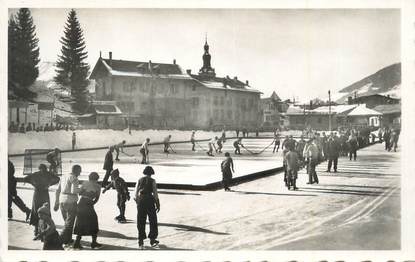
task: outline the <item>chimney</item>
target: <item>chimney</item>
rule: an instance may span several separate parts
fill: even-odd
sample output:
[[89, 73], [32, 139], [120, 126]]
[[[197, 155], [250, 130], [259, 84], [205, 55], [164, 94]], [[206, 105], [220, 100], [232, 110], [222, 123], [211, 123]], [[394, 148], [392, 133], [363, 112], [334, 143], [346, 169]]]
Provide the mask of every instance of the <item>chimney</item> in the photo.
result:
[[173, 59], [173, 64], [176, 65], [176, 59]]
[[110, 50], [109, 55], [109, 64], [111, 67], [112, 63], [112, 53]]
[[99, 54], [99, 58], [102, 58], [102, 52], [100, 50]]
[[186, 72], [189, 76], [191, 73], [191, 69], [187, 69]]
[[351, 96], [349, 96], [348, 99], [348, 103], [350, 106], [353, 102], [353, 100]]
[[228, 79], [229, 81], [230, 78], [228, 74], [226, 77], [226, 79]]
[[149, 60], [148, 65], [149, 72], [152, 73], [152, 64], [151, 60]]
[[234, 80], [237, 81], [238, 80], [237, 76], [234, 76]]
[[246, 86], [249, 86], [249, 82], [250, 81], [246, 80]]

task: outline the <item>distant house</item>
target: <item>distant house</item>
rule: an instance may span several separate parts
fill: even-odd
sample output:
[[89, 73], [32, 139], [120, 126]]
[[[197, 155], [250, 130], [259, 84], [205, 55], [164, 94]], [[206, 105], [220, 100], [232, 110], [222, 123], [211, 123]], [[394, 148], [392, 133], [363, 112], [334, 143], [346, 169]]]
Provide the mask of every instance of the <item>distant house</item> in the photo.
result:
[[368, 108], [363, 104], [364, 105], [360, 105], [347, 114], [347, 123], [352, 126], [366, 126], [379, 127], [380, 125], [380, 118], [383, 114], [375, 110]]
[[387, 96], [382, 95], [378, 94], [370, 94], [372, 95], [368, 95], [360, 96], [355, 98], [349, 97], [348, 103], [351, 104], [365, 104], [367, 108], [371, 108], [372, 109], [377, 106], [379, 105], [392, 104], [399, 104], [401, 100], [397, 98], [393, 98], [387, 95]]
[[282, 113], [284, 113], [288, 110], [289, 106], [290, 105], [286, 102], [282, 101], [276, 93], [275, 90], [269, 98], [262, 98], [260, 102], [261, 103], [261, 107], [262, 127], [265, 128], [269, 128], [274, 129], [283, 125]]
[[401, 122], [401, 104], [391, 104], [389, 105], [379, 105], [373, 108], [374, 110], [383, 114], [381, 118], [381, 125], [384, 126], [400, 126]]
[[8, 120], [9, 126], [12, 122], [15, 124], [21, 125], [22, 124], [27, 125], [28, 123], [35, 124], [35, 126], [43, 126], [46, 124], [50, 125], [53, 121], [55, 117], [54, 111], [54, 107], [53, 103], [43, 102], [34, 102], [15, 100], [8, 100], [9, 111]]

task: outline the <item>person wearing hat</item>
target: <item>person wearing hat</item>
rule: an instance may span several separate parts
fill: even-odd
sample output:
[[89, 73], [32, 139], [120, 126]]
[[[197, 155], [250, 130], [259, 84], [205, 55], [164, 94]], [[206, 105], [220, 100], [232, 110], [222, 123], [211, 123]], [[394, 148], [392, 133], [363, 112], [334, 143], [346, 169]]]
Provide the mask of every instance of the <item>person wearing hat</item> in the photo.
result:
[[108, 181], [108, 180], [113, 169], [114, 160], [113, 157], [114, 147], [110, 145], [109, 149], [106, 154], [104, 161], [103, 169], [107, 171], [106, 172], [102, 182], [102, 185], [103, 187], [107, 185]]
[[190, 143], [191, 141], [192, 147], [192, 151], [195, 151], [195, 131], [193, 130], [191, 134]]
[[142, 159], [141, 164], [147, 164], [149, 159], [148, 158], [149, 151], [148, 147], [150, 142], [150, 139], [148, 138], [146, 138], [145, 142], [141, 145], [140, 152], [142, 155]]
[[12, 204], [14, 203], [20, 210], [26, 214], [26, 222], [28, 221], [30, 217], [31, 211], [25, 204], [22, 199], [18, 196], [16, 187], [17, 183], [16, 177], [14, 176], [15, 172], [15, 168], [13, 163], [9, 160], [8, 161], [8, 219], [12, 219], [13, 217]]
[[222, 183], [225, 191], [231, 191], [231, 189], [229, 187], [230, 183], [232, 179], [232, 174], [234, 171], [234, 166], [233, 161], [228, 151], [225, 154], [226, 159], [221, 163], [222, 178]]
[[151, 166], [146, 166], [142, 173], [146, 176], [139, 179], [136, 185], [135, 189], [134, 198], [137, 204], [137, 217], [138, 239], [139, 248], [144, 250], [144, 239], [147, 239], [145, 228], [147, 217], [148, 216], [149, 220], [150, 230], [148, 236], [151, 246], [154, 247], [158, 245], [159, 241], [157, 240], [158, 232], [157, 214], [160, 210], [160, 203], [157, 191], [157, 185], [155, 180], [151, 177], [155, 172]]
[[64, 245], [68, 245], [73, 242], [72, 237], [72, 233], [76, 215], [77, 211], [77, 205], [79, 189], [79, 182], [78, 178], [82, 171], [81, 166], [79, 165], [73, 165], [71, 173], [63, 175], [57, 188], [55, 194], [55, 200], [54, 211], [58, 211], [60, 207], [62, 216], [64, 220], [64, 227], [61, 233], [61, 237]]
[[297, 153], [293, 148], [289, 147], [288, 146], [288, 151], [285, 155], [286, 169], [287, 178], [286, 179], [286, 185], [289, 191], [292, 185], [294, 191], [298, 189], [296, 185], [297, 175], [299, 168], [299, 158]]
[[116, 190], [117, 192], [117, 205], [120, 214], [113, 219], [117, 220], [120, 223], [126, 223], [125, 212], [126, 205], [125, 207], [125, 205], [126, 201], [130, 200], [130, 195], [129, 193], [127, 184], [126, 184], [124, 179], [120, 177], [120, 174], [118, 169], [116, 169], [111, 172], [111, 182], [106, 186], [105, 187], [102, 193], [104, 194], [106, 191], [112, 188]]
[[318, 177], [315, 169], [317, 165], [320, 158], [319, 157], [320, 155], [316, 140], [315, 139], [311, 139], [311, 143], [308, 145], [307, 149], [306, 154], [309, 160], [308, 167], [309, 182], [306, 183], [308, 184], [319, 183]]
[[98, 183], [99, 175], [95, 172], [90, 172], [88, 180], [83, 182], [80, 188], [80, 198], [77, 207], [77, 214], [74, 227], [74, 232], [77, 236], [74, 245], [73, 244], [74, 249], [83, 249], [80, 243], [82, 236], [92, 236], [91, 249], [98, 249], [103, 246], [97, 242], [97, 235], [99, 231], [98, 218], [94, 206], [98, 202], [100, 195], [101, 187]]
[[29, 224], [34, 226], [34, 236], [38, 235], [38, 226], [39, 218], [37, 212], [40, 207], [45, 203], [50, 203], [49, 190], [48, 192], [49, 187], [58, 183], [60, 179], [55, 175], [48, 172], [46, 164], [39, 164], [39, 171], [28, 175], [24, 177], [23, 182], [31, 184], [34, 188], [33, 198]]
[[54, 222], [51, 217], [50, 208], [49, 203], [45, 202], [37, 211], [39, 222], [39, 229], [38, 233], [35, 237], [36, 240], [40, 239], [43, 243], [43, 250], [63, 250], [62, 243], [58, 233]]

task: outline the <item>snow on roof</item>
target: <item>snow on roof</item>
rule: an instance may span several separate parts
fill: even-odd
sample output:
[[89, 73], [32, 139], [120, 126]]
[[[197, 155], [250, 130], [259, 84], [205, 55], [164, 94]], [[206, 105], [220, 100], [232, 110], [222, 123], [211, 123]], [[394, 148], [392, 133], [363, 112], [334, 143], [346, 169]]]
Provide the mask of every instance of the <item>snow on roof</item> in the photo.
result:
[[260, 91], [249, 87], [241, 88], [235, 88], [230, 86], [224, 87], [222, 82], [212, 81], [202, 81], [196, 80], [200, 83], [206, 87], [214, 89], [230, 90], [234, 91], [251, 92], [257, 93], [261, 93]]
[[193, 78], [186, 74], [152, 74], [136, 72], [128, 72], [113, 70], [109, 70], [109, 73], [114, 76], [124, 76], [141, 77], [154, 78], [152, 77], [159, 78], [164, 78], [183, 79], [187, 79], [191, 80]]
[[[332, 114], [341, 114], [353, 109], [359, 105], [335, 105], [330, 108]], [[311, 113], [320, 113], [322, 114], [329, 113], [329, 106], [321, 106], [313, 110], [311, 110]]]
[[399, 104], [389, 104], [385, 105], [379, 105], [373, 108], [374, 110], [383, 114], [401, 113], [401, 105]]
[[348, 116], [376, 116], [381, 115], [383, 114], [379, 112], [369, 108], [367, 108], [365, 104], [363, 104], [358, 106], [349, 113]]
[[287, 110], [286, 113], [286, 115], [295, 115], [304, 114], [304, 110], [299, 107], [290, 105]]
[[114, 115], [118, 115], [122, 114], [122, 112], [114, 102], [108, 101], [95, 101], [92, 106], [93, 106], [94, 110], [96, 113], [97, 114]]

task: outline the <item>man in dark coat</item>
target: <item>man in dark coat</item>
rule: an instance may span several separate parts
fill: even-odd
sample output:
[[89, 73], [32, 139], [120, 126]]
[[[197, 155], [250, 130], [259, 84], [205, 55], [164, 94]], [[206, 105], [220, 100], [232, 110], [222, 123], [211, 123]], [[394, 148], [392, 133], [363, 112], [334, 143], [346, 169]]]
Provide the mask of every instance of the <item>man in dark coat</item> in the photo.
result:
[[112, 170], [113, 170], [113, 154], [114, 148], [115, 147], [111, 146], [106, 154], [104, 162], [103, 169], [106, 170], [106, 173], [103, 179], [102, 185], [103, 187], [106, 186]]
[[221, 165], [222, 177], [223, 175], [222, 183], [225, 191], [229, 191], [231, 190], [229, 187], [230, 183], [232, 179], [232, 172], [234, 172], [234, 168], [233, 161], [228, 152], [226, 152], [225, 155], [226, 159], [223, 161], [222, 161]]
[[26, 221], [28, 221], [30, 216], [31, 210], [27, 207], [23, 201], [17, 194], [16, 186], [17, 182], [15, 176], [14, 177], [15, 171], [15, 169], [13, 164], [9, 159], [8, 161], [8, 219], [12, 219], [13, 215], [12, 210], [12, 203], [14, 203], [20, 210], [26, 214]]
[[338, 160], [340, 154], [341, 148], [341, 146], [340, 142], [338, 138], [332, 134], [331, 134], [327, 141], [326, 151], [328, 162], [327, 172], [331, 172], [332, 163], [333, 165], [335, 174], [337, 172], [337, 168]]

